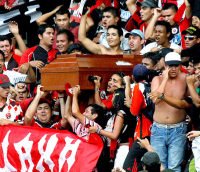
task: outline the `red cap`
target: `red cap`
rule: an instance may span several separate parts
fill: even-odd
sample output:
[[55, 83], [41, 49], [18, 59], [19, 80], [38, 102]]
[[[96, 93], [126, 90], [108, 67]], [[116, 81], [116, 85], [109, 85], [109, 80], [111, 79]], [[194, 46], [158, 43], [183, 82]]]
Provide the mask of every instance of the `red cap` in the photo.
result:
[[0, 75], [0, 87], [9, 87], [11, 84], [9, 79], [7, 75], [1, 74]]

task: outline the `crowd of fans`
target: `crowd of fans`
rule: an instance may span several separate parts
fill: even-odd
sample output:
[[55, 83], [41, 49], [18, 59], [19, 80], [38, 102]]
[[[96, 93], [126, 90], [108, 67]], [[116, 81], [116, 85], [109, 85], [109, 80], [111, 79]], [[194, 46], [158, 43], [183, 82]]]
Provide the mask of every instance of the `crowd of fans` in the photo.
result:
[[[194, 0], [139, 0], [97, 0], [93, 2], [89, 0], [72, 0], [67, 8], [61, 4], [51, 11], [42, 15], [37, 19], [38, 31], [36, 35], [39, 40], [39, 44], [28, 48], [20, 34], [19, 27], [15, 21], [9, 21], [9, 28], [13, 37], [6, 35], [0, 35], [0, 125], [24, 125], [36, 127], [69, 130], [87, 141], [91, 133], [98, 133], [104, 143], [104, 147], [94, 171], [102, 172], [133, 171], [147, 171], [151, 172], [166, 171], [173, 171], [178, 172], [191, 170], [200, 172], [200, 56], [200, 0]], [[80, 91], [81, 85], [71, 87], [66, 77], [65, 91], [45, 91], [40, 83], [41, 79], [40, 69], [54, 60], [59, 54], [98, 54], [115, 55], [119, 54], [142, 55], [142, 61], [133, 68], [132, 76], [125, 76], [123, 72], [116, 72], [111, 75], [106, 88], [101, 87], [101, 77], [96, 75], [91, 78], [95, 89], [84, 97], [84, 90]], [[54, 26], [47, 23], [49, 18], [54, 18]], [[194, 161], [195, 165], [190, 162]]]

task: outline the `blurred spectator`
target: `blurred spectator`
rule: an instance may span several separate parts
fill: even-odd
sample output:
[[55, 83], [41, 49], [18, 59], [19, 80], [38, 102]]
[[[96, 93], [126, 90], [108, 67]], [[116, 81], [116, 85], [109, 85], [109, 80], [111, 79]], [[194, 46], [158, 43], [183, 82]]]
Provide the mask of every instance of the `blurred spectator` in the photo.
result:
[[141, 161], [143, 164], [143, 169], [148, 171], [149, 172], [160, 172], [161, 164], [160, 159], [157, 153], [155, 152], [146, 152], [142, 158]]
[[6, 75], [2, 74], [0, 74], [0, 106], [1, 110], [0, 117], [0, 125], [4, 125], [13, 124], [17, 125], [18, 124], [22, 124], [23, 122], [23, 113], [19, 104], [15, 102], [16, 101], [9, 98], [10, 84], [11, 86], [9, 79]]
[[8, 36], [2, 36], [1, 34], [0, 39], [0, 50], [2, 50], [5, 56], [5, 66], [7, 70], [11, 70], [18, 67], [19, 65], [20, 60], [20, 56], [19, 56], [15, 54], [14, 54], [13, 50], [12, 41]]

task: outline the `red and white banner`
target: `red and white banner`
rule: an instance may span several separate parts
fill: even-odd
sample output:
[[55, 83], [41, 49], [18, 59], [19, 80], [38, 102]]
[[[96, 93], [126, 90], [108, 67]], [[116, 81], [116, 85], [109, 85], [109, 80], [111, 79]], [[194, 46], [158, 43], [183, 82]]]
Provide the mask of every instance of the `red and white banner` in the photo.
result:
[[98, 135], [94, 134], [90, 134], [90, 141], [86, 142], [82, 140], [75, 135], [71, 133], [66, 130], [59, 130], [39, 128], [35, 128], [23, 126], [17, 126], [9, 125], [7, 126], [0, 126], [0, 171], [7, 172], [7, 171], [28, 172], [37, 172], [35, 171], [44, 172], [82, 172], [91, 172], [95, 167], [103, 147], [103, 143], [101, 139]]

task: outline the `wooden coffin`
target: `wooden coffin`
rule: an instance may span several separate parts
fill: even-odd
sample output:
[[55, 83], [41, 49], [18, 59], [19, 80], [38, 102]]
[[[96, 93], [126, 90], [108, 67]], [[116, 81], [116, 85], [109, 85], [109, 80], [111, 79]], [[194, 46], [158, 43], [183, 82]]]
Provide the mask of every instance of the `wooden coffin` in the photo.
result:
[[142, 56], [124, 55], [126, 56], [120, 55], [115, 56], [111, 55], [81, 55], [75, 54], [77, 55], [61, 55], [57, 57], [54, 61], [44, 67], [41, 71], [41, 83], [44, 87], [45, 90], [65, 90], [64, 86], [67, 82], [71, 84], [71, 86], [80, 85], [82, 89], [86, 90], [90, 89], [94, 89], [93, 83], [88, 81], [88, 77], [92, 75], [97, 75], [103, 78], [102, 82], [102, 86], [106, 86], [109, 79], [113, 73], [121, 71], [128, 75], [132, 75], [132, 70], [135, 64], [141, 63]]

